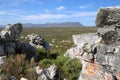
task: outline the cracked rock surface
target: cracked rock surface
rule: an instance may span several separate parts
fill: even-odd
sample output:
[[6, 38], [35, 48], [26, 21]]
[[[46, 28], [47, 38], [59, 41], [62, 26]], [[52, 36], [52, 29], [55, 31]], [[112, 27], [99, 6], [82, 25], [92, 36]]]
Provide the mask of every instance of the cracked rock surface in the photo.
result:
[[73, 47], [66, 52], [65, 56], [67, 56], [71, 58], [76, 58], [80, 59], [80, 60], [82, 64], [82, 70], [80, 73], [79, 79], [77, 80], [120, 80], [120, 7], [116, 6], [118, 7], [99, 8], [96, 18], [96, 24], [97, 28], [98, 28], [96, 33], [91, 33], [76, 35], [73, 36], [73, 40], [75, 45], [77, 46]]

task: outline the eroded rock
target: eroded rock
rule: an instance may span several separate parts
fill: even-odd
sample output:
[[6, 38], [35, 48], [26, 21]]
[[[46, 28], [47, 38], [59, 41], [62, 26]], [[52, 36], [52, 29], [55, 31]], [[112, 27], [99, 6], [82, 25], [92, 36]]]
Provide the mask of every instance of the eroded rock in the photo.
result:
[[[98, 14], [97, 12], [96, 23], [97, 28], [98, 26], [97, 35], [94, 33], [84, 34], [78, 35], [74, 35], [73, 38], [74, 43], [76, 46], [68, 50], [66, 54], [68, 54], [74, 56], [75, 56], [76, 52], [79, 53], [81, 49], [82, 53], [82, 55], [79, 55], [80, 60], [82, 64], [82, 72], [81, 70], [79, 80], [120, 80], [120, 45], [120, 7], [111, 7], [107, 8], [103, 8], [99, 9]], [[75, 58], [77, 57], [73, 57], [71, 58]], [[76, 51], [74, 50], [75, 48], [76, 50]], [[77, 46], [77, 50], [76, 48]]]
[[38, 65], [35, 69], [36, 71], [36, 72], [39, 77], [38, 76], [38, 80], [54, 80], [54, 76], [56, 75], [56, 65], [54, 63], [53, 65], [46, 69], [40, 69]]
[[31, 33], [33, 34], [28, 35], [27, 37], [29, 38], [30, 42], [31, 45], [38, 48], [44, 48], [48, 50], [50, 49], [50, 47], [49, 43], [45, 41], [45, 39], [41, 36], [37, 34]]
[[9, 24], [2, 30], [0, 34], [2, 42], [14, 41], [20, 37], [20, 33], [22, 32], [22, 24], [18, 23], [13, 25]]
[[30, 58], [34, 57], [36, 61], [37, 55], [37, 51], [33, 46], [26, 42], [23, 42], [21, 46], [20, 53], [24, 53], [26, 55], [26, 59], [32, 59]]

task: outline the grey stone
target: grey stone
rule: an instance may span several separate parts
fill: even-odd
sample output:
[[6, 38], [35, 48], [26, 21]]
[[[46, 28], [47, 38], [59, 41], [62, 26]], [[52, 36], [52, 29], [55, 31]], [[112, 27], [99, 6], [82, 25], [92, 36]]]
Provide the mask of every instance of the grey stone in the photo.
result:
[[97, 32], [100, 37], [101, 35], [103, 42], [104, 40], [105, 44], [111, 45], [109, 44], [115, 44], [119, 42], [120, 42], [120, 7], [116, 6], [118, 7], [111, 7], [105, 8], [101, 8], [98, 12], [96, 19], [96, 25], [97, 27], [101, 27], [102, 25], [102, 28], [98, 28]]
[[36, 70], [36, 74], [37, 73], [39, 77], [38, 76], [38, 80], [54, 80], [54, 76], [56, 75], [56, 70], [57, 68], [55, 64], [51, 65], [49, 68], [45, 69], [40, 69], [38, 65], [35, 69]]
[[5, 27], [1, 32], [0, 34], [1, 38], [2, 41], [5, 42], [10, 41], [14, 41], [20, 37], [20, 33], [22, 32], [22, 24], [18, 23], [17, 24], [11, 25], [10, 24]]
[[104, 26], [106, 23], [106, 19], [109, 13], [108, 13], [107, 9], [100, 8], [97, 14], [96, 19], [96, 26], [99, 27], [104, 27]]
[[120, 17], [119, 19], [120, 15], [120, 7], [110, 7], [106, 8], [100, 8], [97, 14], [96, 21], [96, 26], [99, 27], [104, 27], [106, 25], [115, 25], [120, 22]]
[[[120, 7], [111, 7], [107, 8], [103, 8], [99, 9], [98, 13], [97, 14], [96, 21], [96, 25], [98, 28], [97, 32], [98, 36], [95, 35], [95, 33], [85, 34], [75, 36], [77, 35], [74, 35], [73, 38], [74, 43], [79, 49], [83, 49], [83, 53], [84, 54], [80, 55], [80, 60], [82, 64], [82, 69], [80, 73], [79, 79], [77, 80], [120, 80], [120, 46]], [[75, 56], [75, 51], [71, 51], [72, 55]], [[74, 47], [70, 49], [72, 50], [77, 47]], [[70, 55], [70, 50], [68, 50], [68, 51]]]
[[100, 42], [101, 41], [101, 37], [100, 37], [95, 33], [88, 33], [86, 34], [75, 35], [71, 36], [73, 37], [73, 40], [74, 44], [78, 46], [79, 47], [84, 47], [86, 45], [90, 45], [89, 47], [87, 46], [86, 47], [90, 48], [91, 45], [92, 46], [95, 44]]
[[103, 35], [102, 36], [103, 41], [107, 44], [110, 44], [119, 42], [119, 39], [120, 37], [116, 31], [110, 31], [108, 32], [107, 32]]
[[21, 49], [20, 48], [20, 53], [22, 53], [26, 55], [26, 59], [29, 59], [30, 60], [33, 56], [36, 60], [37, 53], [36, 49], [31, 45], [30, 44], [26, 42], [22, 42]]
[[0, 44], [0, 56], [1, 56], [5, 55], [4, 46], [3, 44]]
[[50, 49], [50, 47], [49, 43], [45, 41], [45, 39], [41, 36], [37, 34], [36, 34], [32, 33], [34, 34], [28, 35], [29, 41], [30, 39], [30, 44], [35, 47], [40, 48], [44, 48], [48, 50]]
[[11, 54], [15, 55], [16, 53], [16, 46], [15, 42], [6, 42], [4, 45], [5, 54], [7, 54], [5, 55]]
[[117, 74], [120, 70], [120, 66], [119, 68], [120, 65], [120, 61], [119, 59], [120, 57], [120, 53], [119, 55], [120, 51], [114, 51], [117, 49], [115, 48], [120, 49], [120, 47], [118, 46], [109, 46], [102, 44], [101, 44], [97, 46], [97, 54], [95, 56], [96, 61], [100, 63], [99, 64], [105, 67], [107, 71], [109, 71], [115, 74], [116, 72]]
[[77, 47], [73, 47], [69, 49], [68, 49], [64, 55], [66, 57], [72, 58], [70, 59], [76, 58], [80, 59], [82, 54], [83, 54], [83, 49], [76, 46]]
[[6, 56], [0, 56], [0, 66], [4, 64], [6, 61]]

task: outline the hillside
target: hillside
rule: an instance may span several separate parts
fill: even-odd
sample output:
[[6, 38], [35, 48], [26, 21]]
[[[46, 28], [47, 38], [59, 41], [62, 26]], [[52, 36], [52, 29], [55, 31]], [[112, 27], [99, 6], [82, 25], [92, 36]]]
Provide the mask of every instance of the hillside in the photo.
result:
[[77, 27], [84, 26], [79, 22], [62, 22], [60, 23], [51, 23], [39, 24], [27, 23], [23, 24], [23, 27]]

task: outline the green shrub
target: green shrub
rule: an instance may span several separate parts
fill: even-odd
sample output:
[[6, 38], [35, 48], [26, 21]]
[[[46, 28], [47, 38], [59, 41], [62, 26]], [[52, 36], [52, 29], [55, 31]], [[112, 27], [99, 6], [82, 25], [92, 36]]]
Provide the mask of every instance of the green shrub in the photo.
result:
[[64, 63], [63, 68], [62, 66], [63, 74], [64, 74], [67, 79], [68, 77], [68, 80], [77, 80], [79, 75], [82, 68], [82, 66], [79, 60], [77, 59], [71, 59], [73, 60], [68, 60], [68, 61]]
[[64, 64], [68, 59], [68, 58], [61, 55], [59, 56], [57, 56], [57, 58], [55, 62], [56, 62], [57, 67], [62, 67]]
[[51, 66], [51, 65], [55, 63], [55, 60], [53, 59], [44, 59], [39, 62], [39, 66], [42, 68], [47, 68]]

